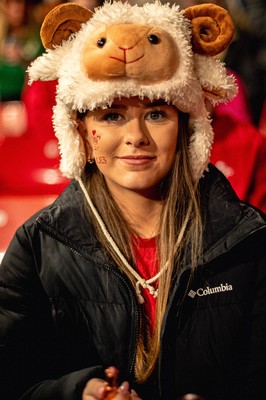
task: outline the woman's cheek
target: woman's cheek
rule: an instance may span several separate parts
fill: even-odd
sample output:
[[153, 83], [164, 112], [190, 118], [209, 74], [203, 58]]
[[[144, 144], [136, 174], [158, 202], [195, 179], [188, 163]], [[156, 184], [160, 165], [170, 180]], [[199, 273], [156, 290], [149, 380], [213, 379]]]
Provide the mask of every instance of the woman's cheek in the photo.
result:
[[99, 151], [99, 144], [101, 139], [101, 135], [96, 131], [98, 130], [93, 129], [91, 132], [92, 146], [95, 160], [96, 164], [106, 164], [107, 162], [107, 160], [105, 156], [100, 154]]

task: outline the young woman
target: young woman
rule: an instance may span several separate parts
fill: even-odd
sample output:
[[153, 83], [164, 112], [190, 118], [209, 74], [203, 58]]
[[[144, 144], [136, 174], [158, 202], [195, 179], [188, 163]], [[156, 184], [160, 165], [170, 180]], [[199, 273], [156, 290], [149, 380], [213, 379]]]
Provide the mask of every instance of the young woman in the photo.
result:
[[[5, 255], [0, 270], [1, 399], [69, 400], [124, 399], [160, 400], [193, 398], [192, 393], [207, 400], [251, 399], [265, 396], [266, 350], [266, 279], [265, 220], [258, 210], [240, 202], [225, 177], [212, 165], [207, 166], [212, 133], [205, 105], [204, 84], [196, 73], [206, 64], [213, 68], [209, 77], [211, 82], [216, 71], [221, 78], [220, 63], [203, 56], [193, 58], [189, 45], [189, 12], [184, 16], [177, 7], [163, 6], [157, 3], [136, 7], [120, 3], [107, 3], [82, 27], [81, 31], [59, 45], [50, 51], [32, 66], [31, 79], [42, 72], [48, 78], [48, 68], [60, 65], [57, 104], [54, 110], [54, 123], [62, 154], [61, 170], [68, 176], [75, 178], [54, 203], [31, 218], [17, 231]], [[127, 51], [137, 36], [137, 51], [139, 55], [142, 34], [150, 42], [146, 55], [163, 45], [162, 52], [172, 43], [162, 59], [150, 58], [149, 70], [143, 65], [133, 70]], [[96, 71], [87, 55], [87, 51], [94, 53], [94, 41], [96, 45], [96, 59], [105, 44], [111, 48], [112, 60]], [[119, 78], [114, 78], [121, 61], [113, 52], [114, 41], [119, 42], [123, 62], [130, 69]], [[75, 6], [68, 4], [66, 8], [59, 8], [67, 24], [84, 10], [75, 15]], [[42, 29], [50, 28], [59, 15], [55, 12]], [[177, 21], [177, 42], [171, 28], [174, 16]], [[79, 72], [74, 68], [72, 49], [81, 66]], [[223, 87], [234, 85], [224, 73]], [[220, 90], [214, 84], [208, 93]], [[142, 20], [143, 16], [149, 21], [148, 29]], [[146, 58], [134, 55], [136, 62]], [[162, 25], [159, 29], [156, 24], [159, 17]], [[220, 21], [223, 11], [218, 7]], [[105, 24], [103, 35], [101, 18]], [[224, 99], [231, 97], [223, 92]], [[75, 85], [82, 85], [81, 91]]]

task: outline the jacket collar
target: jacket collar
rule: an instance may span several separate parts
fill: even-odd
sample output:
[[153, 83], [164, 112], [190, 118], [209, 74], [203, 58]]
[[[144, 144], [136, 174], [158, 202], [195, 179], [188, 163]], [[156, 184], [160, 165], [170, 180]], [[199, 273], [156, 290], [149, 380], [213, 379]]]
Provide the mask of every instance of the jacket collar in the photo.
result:
[[87, 207], [84, 196], [77, 181], [73, 180], [56, 200], [53, 204], [44, 209], [42, 213], [38, 216], [37, 221], [41, 226], [41, 229], [57, 240], [77, 251], [83, 253], [87, 251], [91, 251], [91, 247], [99, 247], [99, 245], [93, 228], [86, 217], [86, 207]]
[[[235, 245], [248, 236], [259, 229], [266, 228], [265, 220], [259, 211], [247, 205], [239, 200], [227, 179], [214, 166], [210, 164], [209, 169], [201, 180], [199, 184], [202, 208], [202, 215], [204, 224], [203, 239], [204, 237], [203, 250], [203, 262], [207, 262], [235, 246]], [[41, 225], [43, 229], [56, 239], [81, 252], [91, 250], [91, 246], [95, 247], [99, 246], [94, 230], [87, 220], [86, 215], [86, 205], [84, 197], [77, 181], [73, 180], [70, 184], [54, 203], [43, 211], [39, 216], [37, 220]]]

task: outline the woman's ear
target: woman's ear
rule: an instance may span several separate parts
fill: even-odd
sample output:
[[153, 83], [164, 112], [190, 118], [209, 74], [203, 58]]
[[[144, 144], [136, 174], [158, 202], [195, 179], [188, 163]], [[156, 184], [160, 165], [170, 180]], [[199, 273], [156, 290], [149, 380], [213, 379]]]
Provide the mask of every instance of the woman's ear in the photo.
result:
[[83, 119], [77, 118], [76, 123], [77, 121], [77, 129], [79, 133], [82, 137], [87, 135], [87, 131], [86, 127], [85, 122]]
[[92, 151], [93, 153], [92, 147], [89, 141], [88, 133], [84, 119], [77, 118], [76, 120], [77, 126], [77, 130], [83, 142], [85, 151], [86, 158], [87, 160], [89, 156], [92, 156]]

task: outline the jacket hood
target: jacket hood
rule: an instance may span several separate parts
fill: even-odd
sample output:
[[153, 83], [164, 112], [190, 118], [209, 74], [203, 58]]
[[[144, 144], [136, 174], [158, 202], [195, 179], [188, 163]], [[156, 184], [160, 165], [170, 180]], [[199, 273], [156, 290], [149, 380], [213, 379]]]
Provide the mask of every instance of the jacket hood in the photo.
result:
[[204, 244], [203, 252], [204, 250], [203, 263], [207, 262], [232, 248], [241, 241], [253, 233], [263, 228], [266, 228], [265, 217], [262, 212], [251, 206], [239, 200], [231, 185], [222, 173], [211, 164], [209, 164], [209, 169], [204, 178], [200, 180], [200, 189], [204, 230], [203, 234]]

